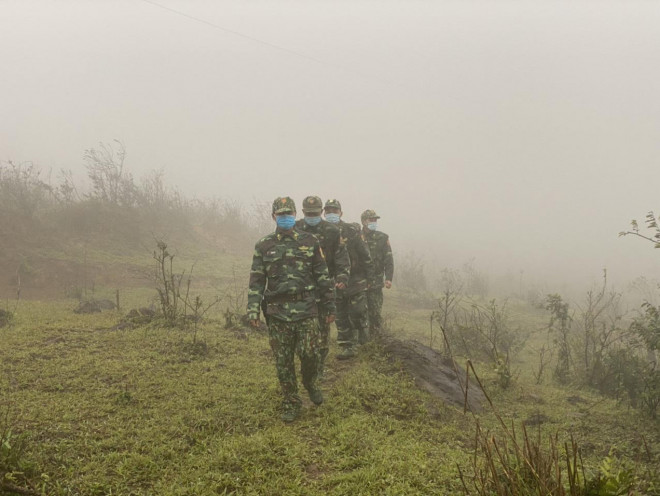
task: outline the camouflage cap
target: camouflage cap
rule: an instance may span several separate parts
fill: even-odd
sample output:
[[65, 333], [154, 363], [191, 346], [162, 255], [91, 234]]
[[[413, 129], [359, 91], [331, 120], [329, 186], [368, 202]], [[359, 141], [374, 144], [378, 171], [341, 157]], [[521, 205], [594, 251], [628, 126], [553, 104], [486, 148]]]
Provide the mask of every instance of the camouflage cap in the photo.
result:
[[374, 210], [370, 209], [364, 211], [361, 215], [361, 221], [363, 222], [367, 219], [371, 218], [375, 218], [377, 219], [381, 217], [379, 216], [378, 216]]
[[326, 201], [324, 209], [325, 208], [338, 208], [341, 212], [341, 205], [339, 201], [335, 199], [330, 199]]
[[302, 205], [302, 209], [303, 213], [321, 213], [323, 209], [323, 204], [321, 198], [317, 196], [307, 196], [303, 201]]
[[272, 213], [276, 214], [289, 211], [295, 212], [296, 208], [294, 200], [289, 197], [279, 197], [274, 200], [272, 207]]

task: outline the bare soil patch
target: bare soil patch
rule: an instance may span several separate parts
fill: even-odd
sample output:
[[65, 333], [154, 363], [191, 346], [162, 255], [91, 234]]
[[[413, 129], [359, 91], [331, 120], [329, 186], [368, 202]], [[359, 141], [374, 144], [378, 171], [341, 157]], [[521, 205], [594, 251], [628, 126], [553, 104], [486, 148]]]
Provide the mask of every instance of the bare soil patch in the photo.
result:
[[466, 401], [470, 409], [475, 412], [481, 411], [486, 400], [484, 393], [472, 382], [467, 389], [467, 399], [465, 392], [465, 370], [457, 364], [450, 358], [431, 348], [413, 340], [402, 341], [386, 334], [379, 338], [384, 350], [392, 359], [398, 361], [402, 366], [414, 379], [417, 386], [445, 402], [462, 408]]

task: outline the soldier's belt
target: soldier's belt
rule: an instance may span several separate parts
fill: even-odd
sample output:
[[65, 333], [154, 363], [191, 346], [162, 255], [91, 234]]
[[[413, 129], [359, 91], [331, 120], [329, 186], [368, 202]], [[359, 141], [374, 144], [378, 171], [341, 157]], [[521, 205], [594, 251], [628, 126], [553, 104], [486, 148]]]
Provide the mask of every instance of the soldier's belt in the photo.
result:
[[301, 301], [315, 294], [313, 291], [304, 291], [300, 293], [290, 294], [284, 294], [269, 296], [265, 298], [268, 303], [277, 303], [292, 302]]

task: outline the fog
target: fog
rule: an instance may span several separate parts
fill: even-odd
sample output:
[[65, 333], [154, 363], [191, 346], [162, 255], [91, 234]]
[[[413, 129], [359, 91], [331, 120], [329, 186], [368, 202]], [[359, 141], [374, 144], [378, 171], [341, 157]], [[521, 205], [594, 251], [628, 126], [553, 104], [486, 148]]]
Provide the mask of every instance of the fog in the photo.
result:
[[119, 138], [127, 148], [127, 168], [137, 177], [162, 168], [167, 181], [188, 196], [233, 198], [247, 204], [290, 194], [299, 204], [307, 194], [341, 200], [346, 220], [357, 221], [363, 209], [374, 208], [398, 255], [413, 249], [439, 266], [459, 266], [469, 260], [493, 276], [523, 273], [527, 283], [586, 284], [599, 279], [605, 266], [613, 283], [621, 285], [641, 274], [651, 278], [660, 276], [660, 253], [647, 241], [616, 236], [658, 205], [660, 139], [660, 2], [555, 1], [209, 1], [57, 1], [3, 0], [0, 4], [0, 160], [31, 161], [55, 175], [64, 168], [84, 178], [83, 150]]

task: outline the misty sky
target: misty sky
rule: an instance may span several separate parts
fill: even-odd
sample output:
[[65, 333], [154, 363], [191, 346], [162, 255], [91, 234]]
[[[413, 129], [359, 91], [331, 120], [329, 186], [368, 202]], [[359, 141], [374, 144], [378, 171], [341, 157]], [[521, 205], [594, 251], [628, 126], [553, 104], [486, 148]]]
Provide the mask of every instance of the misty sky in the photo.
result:
[[373, 208], [381, 215], [380, 228], [390, 234], [397, 254], [414, 247], [444, 265], [459, 265], [471, 259], [493, 273], [524, 270], [541, 278], [596, 280], [605, 266], [614, 280], [625, 281], [645, 272], [651, 278], [660, 275], [660, 252], [644, 241], [616, 236], [634, 217], [641, 221], [651, 208], [660, 214], [660, 1], [552, 1], [282, 1], [0, 0], [0, 160], [33, 161], [45, 170], [71, 169], [83, 181], [83, 150], [119, 138], [127, 148], [127, 166], [137, 179], [154, 169], [164, 169], [166, 180], [189, 196], [235, 198], [247, 204], [289, 194], [299, 203], [308, 193], [342, 200], [346, 220], [357, 220], [362, 209]]

